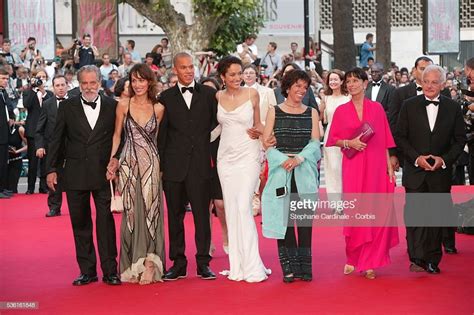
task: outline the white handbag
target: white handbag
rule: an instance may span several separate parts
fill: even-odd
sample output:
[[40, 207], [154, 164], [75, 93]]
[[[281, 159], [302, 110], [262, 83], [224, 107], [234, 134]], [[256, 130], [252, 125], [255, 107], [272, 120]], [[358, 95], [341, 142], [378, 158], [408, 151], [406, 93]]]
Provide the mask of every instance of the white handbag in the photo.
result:
[[121, 196], [115, 193], [115, 189], [114, 191], [112, 180], [110, 180], [111, 198], [110, 208], [111, 212], [118, 213], [120, 213], [124, 211], [123, 201]]

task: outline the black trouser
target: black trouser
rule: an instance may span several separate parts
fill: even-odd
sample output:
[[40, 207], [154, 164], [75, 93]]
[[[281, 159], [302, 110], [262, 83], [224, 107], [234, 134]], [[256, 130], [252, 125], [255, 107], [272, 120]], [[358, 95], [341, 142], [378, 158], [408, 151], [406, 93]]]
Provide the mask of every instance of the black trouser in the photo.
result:
[[62, 187], [63, 169], [57, 169], [57, 184], [54, 191], [48, 188], [48, 199], [47, 201], [49, 210], [57, 212], [61, 212], [62, 200], [62, 194], [63, 190]]
[[38, 177], [38, 166], [40, 165], [41, 172], [40, 175], [40, 179], [39, 190], [47, 191], [48, 188], [46, 182], [45, 166], [44, 168], [43, 164], [45, 164], [45, 159], [39, 159], [36, 155], [36, 150], [34, 138], [28, 136], [27, 141], [28, 146], [27, 151], [27, 155], [29, 163], [28, 164], [28, 186], [27, 191], [35, 191], [36, 178]]
[[96, 255], [93, 240], [93, 225], [91, 215], [90, 197], [93, 196], [94, 202], [96, 209], [96, 230], [98, 249], [103, 275], [108, 275], [117, 273], [117, 263], [116, 259], [117, 255], [116, 243], [115, 224], [110, 208], [110, 204], [111, 194], [109, 186], [105, 185], [103, 189], [91, 191], [77, 190], [66, 190], [69, 211], [73, 230], [76, 252], [76, 258], [80, 268], [81, 273], [93, 276], [97, 275], [96, 268]]
[[[285, 238], [277, 240], [278, 247], [284, 246], [288, 248], [311, 248], [312, 242], [312, 223], [308, 220], [296, 220], [296, 230], [294, 226], [295, 222], [289, 218], [288, 222], [288, 226], [285, 234]], [[295, 180], [294, 173], [293, 171], [291, 179], [291, 188], [290, 190], [293, 195], [298, 193]], [[304, 211], [308, 214], [311, 215], [313, 211]], [[298, 235], [298, 239], [296, 239], [296, 232]]]
[[210, 189], [210, 184], [209, 179], [203, 179], [197, 175], [192, 175], [188, 173], [184, 181], [178, 182], [165, 180], [163, 184], [168, 210], [169, 246], [169, 256], [176, 267], [187, 267], [187, 260], [185, 254], [185, 235], [184, 224], [185, 210], [183, 206], [183, 200], [187, 197], [191, 205], [195, 228], [196, 260], [198, 266], [208, 266], [211, 259], [209, 252], [211, 237], [209, 217]]
[[13, 192], [14, 193], [18, 193], [18, 185], [23, 165], [23, 162], [21, 158], [20, 159], [12, 161], [9, 162], [8, 167], [8, 172], [7, 189]]
[[1, 192], [5, 189], [7, 189], [8, 167], [8, 144], [0, 144], [0, 192]]
[[[446, 228], [446, 233], [445, 244], [454, 244], [454, 232], [452, 227], [443, 227], [433, 226], [429, 223], [430, 218], [437, 217], [435, 222], [439, 222], [441, 217], [445, 216], [449, 218], [451, 212], [453, 211], [451, 198], [448, 191], [438, 191], [425, 182], [417, 189], [413, 189], [405, 188], [407, 193], [405, 206], [406, 236], [409, 258], [413, 262], [433, 263], [437, 265], [441, 261], [442, 255], [443, 232]], [[439, 204], [440, 200], [432, 201], [438, 204], [430, 204], [430, 200], [419, 196], [409, 195], [413, 193], [442, 193], [442, 205]], [[426, 223], [422, 226], [408, 226], [411, 218], [415, 217], [424, 219]]]

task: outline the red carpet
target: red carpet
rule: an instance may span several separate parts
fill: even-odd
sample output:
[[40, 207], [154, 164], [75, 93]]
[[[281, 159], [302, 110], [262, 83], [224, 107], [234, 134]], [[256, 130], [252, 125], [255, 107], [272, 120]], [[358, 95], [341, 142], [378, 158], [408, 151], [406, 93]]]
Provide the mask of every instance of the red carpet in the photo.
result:
[[[62, 217], [44, 218], [47, 208], [45, 195], [28, 196], [21, 194], [11, 199], [0, 201], [1, 230], [0, 235], [0, 302], [17, 301], [39, 302], [39, 309], [30, 312], [36, 314], [275, 314], [473, 314], [474, 305], [472, 301], [474, 284], [474, 236], [457, 235], [457, 248], [461, 254], [450, 256], [444, 255], [440, 266], [442, 274], [409, 273], [403, 227], [399, 230], [401, 243], [392, 252], [392, 264], [377, 271], [378, 278], [372, 282], [357, 274], [345, 276], [341, 272], [345, 261], [344, 243], [340, 228], [317, 228], [313, 234], [313, 264], [314, 279], [312, 283], [297, 282], [290, 284], [282, 283], [275, 241], [260, 238], [260, 248], [263, 261], [273, 272], [268, 281], [258, 284], [236, 283], [219, 276], [216, 281], [204, 281], [195, 277], [194, 246], [194, 233], [191, 215], [187, 215], [186, 222], [187, 255], [189, 260], [188, 278], [171, 283], [159, 283], [148, 286], [126, 284], [118, 287], [111, 287], [100, 282], [81, 287], [72, 287], [71, 282], [79, 273], [75, 258], [72, 232], [67, 211], [64, 205]], [[214, 219], [214, 241], [218, 248], [210, 267], [217, 273], [229, 266], [221, 245], [219, 223]], [[25, 313], [2, 309], [1, 314]], [[116, 214], [115, 219], [118, 227], [121, 216]]]

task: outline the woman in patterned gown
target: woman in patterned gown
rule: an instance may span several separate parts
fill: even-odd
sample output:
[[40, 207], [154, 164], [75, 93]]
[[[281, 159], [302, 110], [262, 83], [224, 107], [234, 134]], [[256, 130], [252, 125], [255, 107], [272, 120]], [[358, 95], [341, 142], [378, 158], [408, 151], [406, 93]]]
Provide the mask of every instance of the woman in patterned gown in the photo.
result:
[[164, 107], [156, 101], [156, 78], [152, 71], [145, 64], [136, 64], [129, 73], [130, 89], [130, 98], [121, 99], [117, 106], [115, 130], [113, 140], [112, 157], [116, 154], [123, 137], [123, 147], [120, 154], [119, 181], [118, 189], [122, 196], [124, 205], [124, 211], [122, 219], [121, 230], [120, 272], [122, 281], [134, 283], [149, 284], [161, 280], [165, 267], [165, 258], [162, 201], [162, 189], [160, 177], [159, 158], [157, 150], [157, 139], [158, 127], [164, 112]]

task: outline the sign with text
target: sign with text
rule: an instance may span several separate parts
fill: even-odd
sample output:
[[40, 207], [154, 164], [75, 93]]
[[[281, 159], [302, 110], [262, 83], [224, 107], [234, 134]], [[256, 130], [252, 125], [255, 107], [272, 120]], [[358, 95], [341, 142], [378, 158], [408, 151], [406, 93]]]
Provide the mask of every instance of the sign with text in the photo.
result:
[[117, 58], [118, 53], [117, 12], [117, 0], [76, 0], [77, 24], [75, 29], [77, 32], [77, 37], [82, 40], [82, 36], [85, 34], [90, 34], [92, 38], [92, 44], [96, 46], [99, 50], [100, 54], [107, 53], [113, 58]]
[[54, 0], [8, 0], [7, 6], [8, 22], [8, 36], [12, 41], [12, 46], [24, 48], [29, 37], [34, 37], [36, 40], [36, 47], [41, 51], [42, 55], [45, 59], [53, 59], [55, 55], [55, 35], [54, 12]]
[[460, 38], [459, 15], [459, 0], [425, 0], [424, 13], [424, 19], [423, 23], [424, 29], [424, 52], [431, 54], [454, 53], [459, 53]]
[[[293, 0], [263, 0], [262, 3], [265, 20], [264, 21], [264, 27], [260, 30], [259, 34], [266, 35], [282, 35], [303, 36], [304, 32], [304, 1], [300, 0], [297, 1]], [[314, 28], [315, 0], [309, 0], [309, 29], [311, 33]]]

